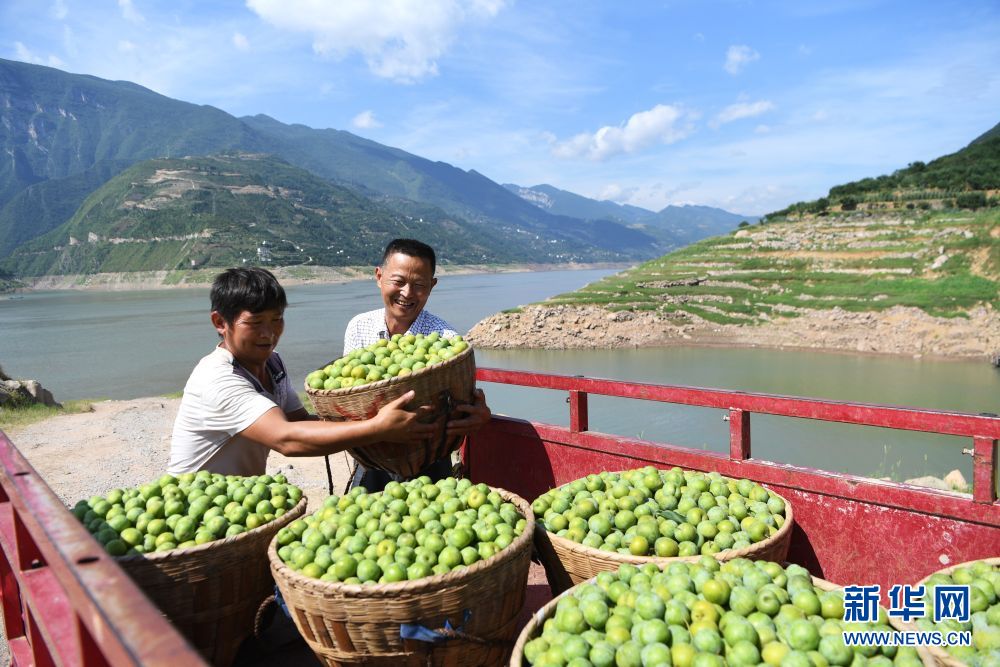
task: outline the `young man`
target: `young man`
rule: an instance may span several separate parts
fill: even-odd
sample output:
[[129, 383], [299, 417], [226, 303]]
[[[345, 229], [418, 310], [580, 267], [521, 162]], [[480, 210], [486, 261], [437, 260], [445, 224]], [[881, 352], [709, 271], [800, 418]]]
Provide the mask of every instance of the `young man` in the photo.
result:
[[[394, 239], [386, 246], [380, 265], [375, 268], [375, 278], [382, 297], [383, 307], [357, 315], [349, 321], [345, 334], [344, 354], [396, 334], [429, 334], [437, 331], [442, 337], [454, 336], [458, 332], [445, 321], [426, 310], [425, 306], [435, 284], [436, 258], [434, 250], [425, 243], [410, 239]], [[448, 436], [468, 435], [476, 432], [490, 420], [491, 414], [482, 391], [477, 388], [473, 403], [456, 405], [454, 409], [460, 417], [447, 422]], [[389, 474], [378, 470], [369, 470], [360, 465], [351, 485], [363, 485], [371, 492], [381, 490], [392, 478]], [[447, 476], [451, 469], [451, 461], [446, 458], [434, 463], [421, 473], [437, 479]]]
[[233, 268], [217, 276], [211, 290], [211, 320], [222, 339], [216, 348], [198, 363], [187, 382], [173, 431], [168, 470], [173, 474], [203, 470], [224, 474], [257, 475], [265, 473], [268, 454], [272, 449], [286, 456], [322, 456], [378, 441], [419, 442], [435, 431], [434, 424], [420, 424], [417, 420], [432, 409], [426, 405], [412, 412], [403, 409], [413, 397], [413, 391], [384, 406], [372, 419], [359, 422], [323, 422], [308, 414], [290, 383], [285, 367], [275, 349], [284, 329], [283, 313], [287, 304], [284, 290], [270, 272], [257, 268]]

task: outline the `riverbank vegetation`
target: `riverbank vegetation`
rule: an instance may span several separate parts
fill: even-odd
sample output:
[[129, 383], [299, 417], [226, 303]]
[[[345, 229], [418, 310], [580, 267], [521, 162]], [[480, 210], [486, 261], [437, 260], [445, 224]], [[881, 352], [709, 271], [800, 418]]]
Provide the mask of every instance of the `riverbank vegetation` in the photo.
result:
[[89, 412], [93, 411], [93, 403], [101, 399], [83, 399], [63, 402], [62, 407], [52, 406], [47, 406], [37, 403], [26, 405], [16, 405], [6, 404], [0, 407], [0, 431], [8, 432], [13, 429], [23, 427], [56, 416]]

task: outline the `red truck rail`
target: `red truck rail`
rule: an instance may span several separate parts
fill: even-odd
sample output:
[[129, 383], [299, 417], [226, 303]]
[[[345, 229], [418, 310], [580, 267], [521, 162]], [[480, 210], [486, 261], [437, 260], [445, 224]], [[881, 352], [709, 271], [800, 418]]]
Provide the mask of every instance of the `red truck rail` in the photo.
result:
[[[681, 467], [752, 479], [772, 487], [794, 505], [795, 523], [789, 560], [805, 565], [816, 575], [838, 583], [877, 584], [912, 583], [947, 564], [1000, 555], [1000, 506], [996, 495], [998, 417], [696, 388], [479, 368], [478, 380], [568, 392], [570, 423], [568, 428], [496, 416], [464, 449], [466, 472], [475, 480], [501, 486], [530, 499], [552, 487], [594, 472], [649, 465]], [[0, 589], [5, 631], [14, 665], [205, 665], [199, 654], [174, 629], [59, 500], [1, 431], [0, 434]], [[755, 413], [969, 437], [974, 455], [973, 494], [961, 494], [754, 459], [751, 448], [751, 415]], [[714, 408], [726, 411], [730, 426], [728, 455], [589, 431], [587, 397], [591, 394]]]
[[13, 665], [55, 665], [90, 667], [109, 665], [192, 666], [207, 664], [57, 498], [36, 471], [0, 431], [0, 594], [5, 632]]
[[[793, 503], [796, 524], [788, 560], [804, 565], [816, 575], [840, 584], [880, 584], [885, 592], [892, 583], [912, 583], [949, 564], [1000, 555], [1000, 507], [996, 494], [997, 450], [1000, 428], [999, 417], [679, 386], [627, 382], [581, 377], [479, 368], [477, 380], [568, 392], [569, 428], [499, 417], [476, 436], [465, 454], [470, 477], [500, 486], [531, 499], [548, 489], [593, 472], [633, 468], [649, 464], [719, 472], [727, 476], [746, 477], [769, 486]], [[973, 494], [969, 495], [754, 459], [751, 448], [751, 415], [755, 413], [968, 437], [974, 454]], [[727, 412], [730, 426], [729, 453], [724, 454], [588, 431], [588, 398], [590, 394], [723, 409]]]

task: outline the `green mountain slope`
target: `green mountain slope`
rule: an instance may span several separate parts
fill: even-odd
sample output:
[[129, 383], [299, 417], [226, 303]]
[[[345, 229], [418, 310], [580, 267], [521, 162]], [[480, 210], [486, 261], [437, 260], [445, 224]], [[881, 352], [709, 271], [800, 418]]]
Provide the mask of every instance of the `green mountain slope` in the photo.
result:
[[[551, 241], [543, 261], [617, 260], [655, 256], [657, 239], [639, 230], [547, 214], [519, 199], [481, 174], [434, 162], [336, 130], [316, 130], [298, 125], [286, 125], [265, 116], [238, 119], [216, 108], [176, 101], [129, 82], [114, 82], [0, 58], [0, 142], [6, 155], [0, 162], [0, 258], [19, 245], [67, 221], [93, 187], [126, 167], [144, 159], [215, 154], [229, 150], [272, 153], [323, 178], [360, 188], [373, 195], [409, 199], [440, 208], [449, 213], [509, 235], [537, 234], [539, 246]], [[18, 195], [39, 187], [19, 201], [13, 202]], [[522, 261], [538, 261], [534, 255], [516, 258]], [[53, 179], [73, 179], [46, 187]]]
[[896, 210], [965, 208], [970, 209], [1000, 206], [1000, 123], [960, 150], [927, 163], [917, 161], [888, 175], [862, 179], [831, 188], [827, 197], [811, 202], [800, 202], [768, 216], [776, 218], [790, 215], [817, 214], [828, 211], [849, 210], [868, 210], [873, 211]]
[[20, 245], [59, 226], [72, 217], [81, 203], [94, 191], [116, 174], [133, 163], [129, 160], [104, 160], [79, 173], [60, 178], [54, 178], [36, 183], [22, 190], [8, 201], [6, 205], [0, 208], [0, 257], [4, 257]]
[[212, 153], [229, 148], [255, 149], [255, 137], [243, 124], [221, 110], [174, 100], [129, 82], [113, 82], [86, 75], [71, 74], [52, 68], [0, 59], [0, 109], [2, 116], [0, 139], [10, 159], [0, 161], [0, 203], [4, 203], [15, 193], [33, 183], [83, 172], [99, 162], [110, 160], [138, 160], [157, 157]]
[[542, 211], [476, 171], [465, 171], [443, 162], [436, 162], [338, 130], [329, 129], [319, 130], [302, 125], [288, 125], [264, 115], [241, 118], [263, 138], [267, 150], [317, 174], [343, 184], [363, 187], [367, 190], [430, 204], [473, 222], [496, 226], [507, 234], [524, 230], [562, 240], [570, 247], [579, 246], [575, 253], [580, 253], [588, 245], [635, 257], [646, 257], [656, 254], [656, 239], [640, 230], [628, 229], [616, 223], [608, 224]]
[[377, 261], [386, 242], [396, 236], [418, 236], [435, 246], [445, 263], [502, 263], [520, 260], [542, 261], [550, 250], [533, 246], [533, 238], [503, 237], [492, 230], [475, 227], [428, 206], [412, 211], [405, 202], [377, 203], [269, 155], [241, 154], [144, 161], [115, 176], [88, 197], [70, 221], [19, 248], [1, 264], [3, 269], [24, 277], [51, 274], [168, 270], [230, 266], [247, 262], [280, 265], [371, 265]]

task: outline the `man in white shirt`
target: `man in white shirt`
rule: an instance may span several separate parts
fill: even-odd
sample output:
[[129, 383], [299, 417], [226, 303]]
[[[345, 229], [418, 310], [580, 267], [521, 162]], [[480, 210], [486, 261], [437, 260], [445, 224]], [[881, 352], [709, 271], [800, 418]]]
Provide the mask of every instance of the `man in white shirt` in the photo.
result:
[[270, 272], [257, 268], [236, 268], [225, 271], [214, 280], [211, 295], [211, 320], [221, 339], [219, 345], [196, 366], [187, 383], [172, 434], [169, 469], [173, 474], [205, 470], [223, 474], [264, 475], [268, 454], [272, 449], [286, 456], [321, 456], [380, 441], [418, 443], [435, 431], [434, 425], [417, 422], [432, 410], [425, 405], [412, 412], [405, 410], [413, 391], [386, 405], [372, 419], [356, 422], [323, 422], [308, 414], [291, 385], [285, 367], [275, 349], [284, 329], [283, 313], [287, 303], [284, 290]]
[[[387, 244], [380, 265], [375, 268], [375, 278], [384, 304], [381, 308], [357, 315], [349, 321], [345, 334], [344, 354], [371, 344], [382, 338], [388, 339], [395, 334], [429, 334], [437, 331], [442, 337], [451, 337], [458, 333], [447, 322], [424, 309], [433, 288], [437, 283], [435, 251], [428, 244], [412, 239], [394, 239]], [[454, 408], [460, 417], [447, 422], [448, 436], [473, 434], [490, 421], [491, 415], [482, 390], [476, 389], [473, 404], [458, 404]], [[371, 492], [381, 490], [393, 477], [381, 470], [369, 470], [360, 464], [351, 485], [363, 485]], [[451, 469], [450, 458], [437, 461], [421, 473], [439, 479], [448, 475]]]

